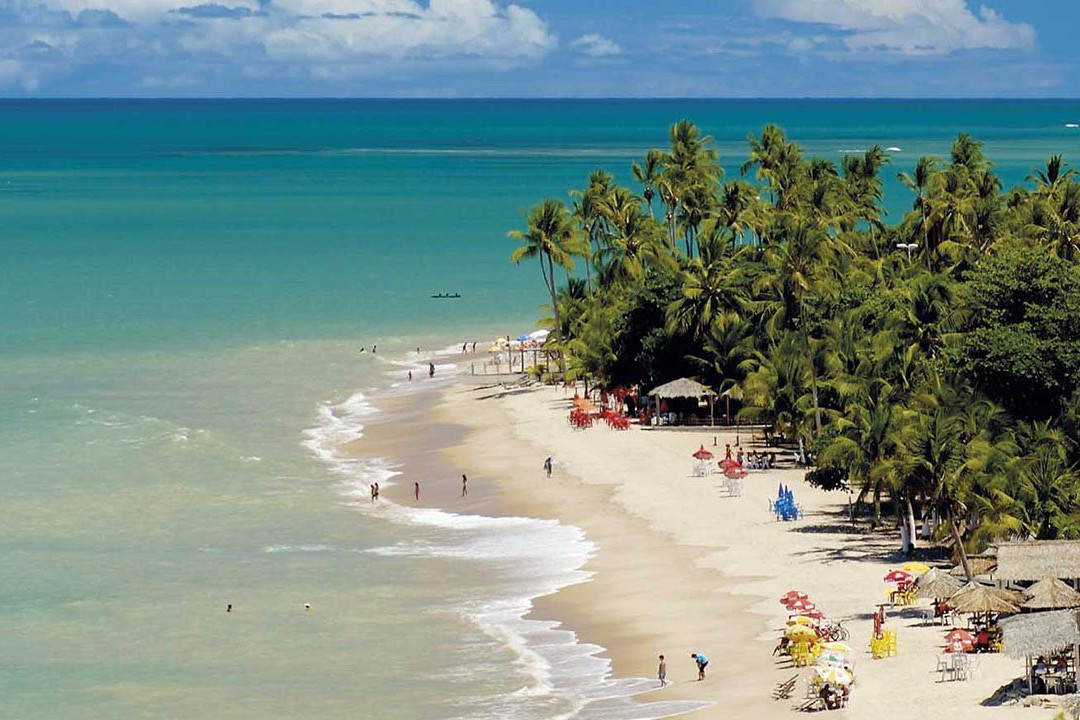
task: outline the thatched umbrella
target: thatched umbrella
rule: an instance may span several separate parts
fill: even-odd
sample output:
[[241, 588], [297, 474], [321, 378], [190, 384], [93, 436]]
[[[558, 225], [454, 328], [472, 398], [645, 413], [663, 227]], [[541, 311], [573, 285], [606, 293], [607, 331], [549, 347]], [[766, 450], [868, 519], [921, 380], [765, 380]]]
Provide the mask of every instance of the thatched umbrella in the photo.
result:
[[955, 612], [968, 613], [983, 613], [1014, 614], [1019, 612], [1019, 604], [1020, 600], [1015, 593], [985, 586], [975, 583], [969, 583], [949, 598], [949, 605]]
[[1080, 594], [1071, 587], [1059, 579], [1051, 577], [1039, 581], [1024, 591], [1026, 599], [1020, 607], [1031, 610], [1047, 610], [1080, 607]]
[[962, 587], [961, 583], [950, 575], [937, 569], [933, 569], [916, 579], [915, 585], [918, 597], [925, 598], [931, 598], [936, 600], [949, 598], [958, 592]]

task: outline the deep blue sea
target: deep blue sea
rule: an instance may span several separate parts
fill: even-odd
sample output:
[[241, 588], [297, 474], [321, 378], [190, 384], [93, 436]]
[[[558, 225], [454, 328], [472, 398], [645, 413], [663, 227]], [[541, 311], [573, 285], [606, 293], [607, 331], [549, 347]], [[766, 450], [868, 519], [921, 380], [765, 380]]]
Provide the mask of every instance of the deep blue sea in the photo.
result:
[[[876, 143], [892, 149], [885, 202], [895, 220], [912, 201], [894, 179], [921, 154], [945, 155], [959, 130], [979, 138], [1009, 187], [1055, 152], [1080, 163], [1079, 101], [265, 101], [0, 101], [0, 639], [0, 716], [23, 718], [583, 718], [646, 717], [674, 707], [636, 708], [623, 700], [635, 683], [604, 683], [608, 665], [548, 626], [521, 620], [531, 597], [573, 580], [590, 547], [576, 529], [548, 523], [384, 509], [374, 514], [361, 499], [373, 477], [392, 483], [393, 458], [345, 459], [337, 447], [356, 437], [407, 368], [424, 366], [430, 349], [532, 329], [544, 298], [535, 266], [513, 267], [506, 231], [520, 226], [522, 210], [546, 196], [563, 198], [595, 168], [606, 167], [628, 182], [630, 162], [666, 140], [667, 126], [685, 116], [714, 137], [730, 177], [746, 157], [746, 133], [777, 122], [811, 154], [834, 159]], [[459, 301], [434, 301], [431, 293], [461, 292]], [[379, 355], [357, 352], [378, 343]]]

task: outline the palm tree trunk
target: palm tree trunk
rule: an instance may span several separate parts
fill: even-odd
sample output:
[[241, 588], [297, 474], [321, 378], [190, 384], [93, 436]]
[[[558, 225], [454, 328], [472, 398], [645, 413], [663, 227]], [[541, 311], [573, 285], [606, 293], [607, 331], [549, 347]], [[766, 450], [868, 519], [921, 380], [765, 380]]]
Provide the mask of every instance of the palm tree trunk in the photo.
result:
[[593, 291], [593, 285], [591, 277], [592, 254], [592, 242], [590, 238], [589, 248], [590, 246], [590, 257], [585, 257], [585, 263], [587, 279], [587, 286], [589, 294], [591, 295]]
[[904, 498], [906, 513], [905, 521], [907, 522], [909, 529], [909, 535], [910, 551], [915, 550], [916, 525], [912, 502], [909, 493], [905, 493]]
[[958, 521], [951, 513], [948, 520], [952, 535], [960, 556], [961, 564], [963, 568], [968, 582], [972, 582], [974, 577], [966, 551], [963, 544], [959, 529]]
[[873, 496], [873, 507], [871, 521], [871, 527], [876, 528], [881, 524], [881, 504], [882, 482], [879, 480], [875, 482]]
[[565, 366], [564, 355], [562, 347], [561, 322], [557, 300], [554, 281], [554, 272], [552, 256], [549, 253], [547, 256], [548, 266], [548, 273], [545, 275], [548, 280], [548, 286], [554, 317], [556, 342], [559, 348], [559, 363], [560, 371], [563, 375], [565, 381]]
[[816, 432], [815, 439], [821, 436], [822, 430], [821, 413], [819, 405], [818, 383], [817, 378], [816, 367], [810, 342], [809, 334], [806, 334], [806, 343], [808, 354], [811, 379], [811, 386], [815, 425]]
[[870, 486], [869, 482], [865, 481], [861, 484], [859, 495], [855, 498], [852, 514], [852, 520], [854, 525], [854, 519], [857, 514], [860, 507], [865, 501], [866, 496], [869, 492]]

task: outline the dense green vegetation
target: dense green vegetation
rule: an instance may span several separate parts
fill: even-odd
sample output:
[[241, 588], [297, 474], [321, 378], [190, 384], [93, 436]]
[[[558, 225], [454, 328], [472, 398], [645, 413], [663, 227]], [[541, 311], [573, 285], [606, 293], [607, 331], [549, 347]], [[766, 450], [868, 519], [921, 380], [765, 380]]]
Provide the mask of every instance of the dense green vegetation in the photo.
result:
[[763, 420], [790, 438], [801, 437], [811, 446], [817, 467], [811, 479], [826, 483], [843, 479], [859, 490], [859, 503], [875, 526], [888, 511], [912, 538], [917, 514], [934, 518], [938, 534], [953, 541], [960, 559], [996, 539], [1080, 537], [1080, 185], [1058, 155], [1030, 175], [1025, 186], [1004, 191], [978, 141], [961, 133], [947, 158], [923, 158], [898, 176], [914, 196], [912, 208], [894, 225], [884, 223], [882, 177], [891, 159], [877, 146], [840, 163], [808, 157], [774, 125], [749, 138], [749, 156], [733, 179], [726, 179], [711, 140], [686, 120], [671, 126], [668, 149], [651, 151], [631, 169], [637, 187], [620, 187], [610, 173], [598, 169], [566, 201], [546, 200], [529, 213], [513, 261], [538, 258], [552, 310], [553, 343], [563, 351], [564, 372], [605, 386], [654, 385], [679, 376], [693, 376], [719, 391], [736, 386], [744, 397], [740, 417]]

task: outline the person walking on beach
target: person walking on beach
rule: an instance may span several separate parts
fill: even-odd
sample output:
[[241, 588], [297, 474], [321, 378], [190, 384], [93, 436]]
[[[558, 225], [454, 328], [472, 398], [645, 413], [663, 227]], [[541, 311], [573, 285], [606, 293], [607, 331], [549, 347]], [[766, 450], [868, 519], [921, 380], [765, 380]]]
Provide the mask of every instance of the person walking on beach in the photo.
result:
[[666, 663], [665, 656], [661, 654], [659, 657], [658, 678], [660, 682], [661, 687], [666, 687]]
[[461, 497], [465, 497], [468, 495], [467, 484], [468, 480], [466, 475], [464, 473], [462, 476], [462, 492]]
[[429, 378], [433, 378], [433, 377], [435, 373], [435, 367], [433, 363], [429, 361]]
[[415, 500], [419, 502], [420, 494], [420, 485], [417, 480], [414, 484], [414, 488]]
[[412, 370], [408, 371], [408, 380], [411, 382], [413, 378], [412, 375]]
[[545, 460], [543, 466], [547, 477], [550, 478], [552, 473], [552, 467], [553, 463], [552, 461], [552, 457], [548, 456]]
[[705, 655], [701, 653], [692, 653], [691, 657], [696, 663], [698, 670], [698, 681], [703, 681], [705, 677], [705, 669], [707, 666], [709, 661]]

